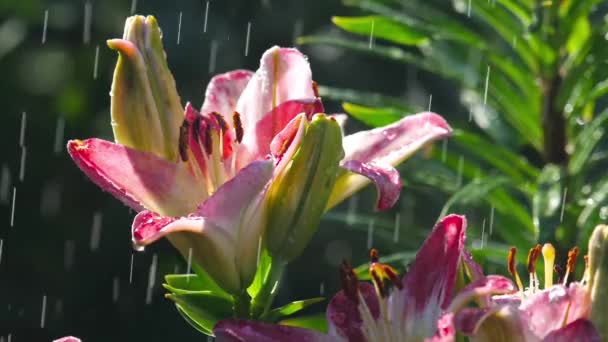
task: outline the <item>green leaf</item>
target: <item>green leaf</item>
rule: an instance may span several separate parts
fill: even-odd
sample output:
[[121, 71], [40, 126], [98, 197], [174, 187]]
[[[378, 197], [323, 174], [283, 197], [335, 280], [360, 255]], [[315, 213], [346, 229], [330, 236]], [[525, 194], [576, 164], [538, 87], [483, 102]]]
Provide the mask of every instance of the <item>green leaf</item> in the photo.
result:
[[247, 290], [248, 294], [253, 298], [255, 298], [263, 287], [264, 283], [264, 279], [265, 281], [271, 268], [272, 259], [265, 248], [261, 253], [259, 262], [254, 279], [252, 283]]
[[373, 38], [379, 38], [404, 45], [420, 45], [429, 41], [425, 33], [407, 25], [394, 21], [382, 16], [374, 15], [376, 16], [350, 17], [333, 17], [332, 22], [337, 26], [349, 32]]
[[321, 97], [339, 101], [343, 101], [351, 103], [357, 103], [360, 105], [370, 107], [389, 107], [396, 112], [397, 111], [401, 111], [405, 113], [411, 113], [416, 112], [416, 108], [407, 105], [400, 99], [371, 92], [351, 89], [339, 88], [323, 86], [319, 86], [318, 88]]
[[324, 314], [318, 314], [314, 315], [310, 315], [291, 318], [286, 319], [279, 322], [279, 324], [284, 325], [303, 328], [315, 330], [322, 332], [327, 333], [328, 329], [327, 321]]
[[368, 107], [346, 102], [342, 104], [345, 111], [352, 116], [370, 127], [378, 127], [387, 125], [399, 120], [404, 116], [402, 111], [391, 107], [377, 108]]
[[554, 241], [556, 228], [560, 223], [563, 191], [564, 171], [561, 167], [549, 164], [544, 167], [538, 179], [538, 189], [533, 199], [533, 210], [534, 224], [540, 233], [539, 241], [543, 242], [548, 241]]
[[215, 295], [208, 291], [202, 291], [198, 292], [193, 292], [186, 294], [168, 294], [165, 296], [175, 302], [179, 312], [183, 314], [185, 319], [198, 330], [209, 335], [216, 323], [220, 320], [232, 317], [233, 302], [224, 297]]
[[464, 205], [462, 206], [476, 205], [485, 202], [491, 192], [496, 189], [510, 183], [510, 179], [506, 177], [497, 177], [493, 177], [481, 178], [475, 179], [463, 187], [451, 196], [442, 209], [440, 217], [446, 216], [452, 207], [456, 205]]
[[287, 304], [278, 308], [273, 309], [266, 314], [261, 317], [262, 320], [267, 320], [273, 322], [283, 319], [296, 313], [312, 305], [320, 302], [326, 299], [323, 297], [317, 297], [304, 300], [294, 301]]
[[215, 283], [211, 277], [201, 268], [193, 262], [192, 267], [195, 273], [191, 274], [170, 274], [165, 276], [165, 280], [170, 288], [176, 291], [181, 290], [182, 292], [203, 291], [208, 291], [231, 299], [231, 296]]
[[573, 54], [577, 52], [585, 44], [586, 40], [590, 38], [591, 32], [591, 26], [589, 20], [586, 16], [581, 16], [574, 20], [573, 21], [573, 26], [567, 41], [566, 46], [568, 53]]
[[[601, 207], [606, 205], [608, 198], [608, 180], [603, 180], [593, 185], [593, 192], [585, 202], [586, 203], [577, 220], [577, 226], [584, 230], [581, 235], [588, 237], [598, 221], [598, 213]], [[586, 240], [580, 239], [579, 240], [586, 244]]]
[[568, 166], [569, 168], [569, 173], [573, 175], [578, 175], [585, 167], [593, 151], [597, 145], [605, 135], [604, 125], [608, 119], [608, 110], [605, 110], [590, 123], [584, 127], [582, 131], [577, 135], [574, 141], [574, 149]]

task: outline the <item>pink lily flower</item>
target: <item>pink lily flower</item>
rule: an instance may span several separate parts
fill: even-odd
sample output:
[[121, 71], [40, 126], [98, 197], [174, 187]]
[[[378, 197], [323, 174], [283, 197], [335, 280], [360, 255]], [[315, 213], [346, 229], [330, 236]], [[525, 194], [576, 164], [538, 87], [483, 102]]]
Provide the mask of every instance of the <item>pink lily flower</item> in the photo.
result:
[[[448, 309], [452, 300], [458, 275], [459, 267], [464, 265], [476, 267], [471, 261], [470, 256], [464, 248], [466, 225], [464, 216], [450, 215], [441, 220], [435, 227], [420, 249], [408, 272], [401, 279], [390, 266], [378, 262], [376, 253], [372, 250], [372, 261], [370, 268], [373, 284], [359, 282], [351, 268], [345, 263], [341, 270], [342, 290], [331, 299], [326, 313], [329, 329], [327, 334], [307, 329], [245, 320], [230, 320], [220, 321], [213, 330], [218, 341], [341, 341], [359, 342], [394, 341], [453, 341], [455, 334], [453, 323], [453, 315]], [[478, 274], [480, 270], [476, 268], [469, 271]], [[392, 290], [387, 287], [392, 282]]]
[[73, 336], [67, 336], [57, 339], [53, 340], [53, 342], [80, 342], [82, 341], [78, 338]]
[[[590, 342], [601, 341], [597, 331], [589, 319], [591, 304], [589, 298], [586, 274], [581, 282], [574, 281], [568, 284], [568, 278], [572, 275], [579, 248], [573, 248], [569, 254], [564, 279], [557, 284], [553, 284], [553, 272], [555, 256], [555, 249], [549, 243], [542, 246], [538, 245], [529, 251], [527, 269], [530, 274], [530, 284], [528, 288], [524, 288], [516, 269], [515, 260], [515, 248], [510, 249], [508, 270], [516, 280], [517, 288], [508, 278], [493, 275], [481, 277], [464, 288], [451, 304], [449, 310], [455, 314], [455, 323], [457, 330], [469, 336], [472, 341], [520, 341], [524, 342], [545, 341], [571, 341]], [[545, 268], [544, 289], [540, 290], [540, 281], [536, 272], [536, 260], [542, 252], [544, 258]], [[477, 300], [479, 307], [466, 307], [471, 300]]]
[[[439, 114], [423, 113], [407, 117], [393, 125], [344, 137], [346, 153], [343, 158], [340, 128], [333, 118], [323, 115], [324, 109], [316, 93], [309, 64], [304, 55], [295, 49], [272, 47], [263, 54], [258, 71], [238, 70], [214, 76], [208, 85], [201, 112], [188, 103], [182, 113], [173, 78], [167, 67], [160, 31], [153, 17], [134, 16], [127, 20], [123, 39], [109, 40], [108, 45], [120, 53], [112, 88], [112, 115], [115, 143], [98, 139], [73, 140], [68, 143], [68, 151], [78, 166], [92, 181], [138, 212], [131, 227], [134, 246], [141, 248], [166, 236], [182, 255], [202, 267], [223, 289], [232, 294], [241, 293], [251, 282], [255, 273], [259, 242], [264, 237], [268, 218], [279, 212], [289, 213], [305, 208], [313, 211], [302, 215], [310, 218], [304, 228], [314, 232], [320, 214], [364, 185], [367, 178], [376, 183], [379, 192], [378, 209], [387, 209], [397, 200], [401, 186], [398, 173], [391, 165], [398, 163], [429, 142], [450, 135], [451, 129]], [[290, 179], [303, 184], [309, 179], [320, 187], [296, 193], [288, 191], [295, 184], [284, 181], [277, 191], [276, 179]], [[285, 240], [302, 248], [311, 234], [290, 231]], [[308, 156], [300, 152], [306, 145], [310, 155], [323, 156], [323, 164], [290, 161]], [[295, 169], [300, 177], [287, 176], [294, 164], [305, 165]], [[312, 136], [322, 137], [328, 144], [319, 144]], [[268, 188], [280, 196], [265, 196]], [[338, 173], [338, 163], [345, 170]], [[272, 205], [280, 199], [281, 205]]]

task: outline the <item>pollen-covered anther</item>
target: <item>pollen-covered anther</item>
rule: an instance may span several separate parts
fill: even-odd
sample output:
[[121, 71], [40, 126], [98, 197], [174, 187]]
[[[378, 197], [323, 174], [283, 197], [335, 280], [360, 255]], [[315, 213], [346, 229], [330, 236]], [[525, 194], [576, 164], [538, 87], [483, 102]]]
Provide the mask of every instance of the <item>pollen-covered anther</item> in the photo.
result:
[[574, 271], [575, 264], [579, 253], [579, 248], [575, 245], [568, 253], [568, 257], [567, 261], [565, 274], [564, 277], [563, 284], [566, 285], [568, 281], [568, 275]]
[[312, 82], [312, 86], [313, 92], [315, 96], [315, 97], [319, 97], [319, 91], [317, 82], [313, 81]]
[[233, 115], [233, 125], [235, 130], [236, 138], [237, 142], [240, 143], [242, 142], [244, 134], [244, 132], [241, 119], [239, 113], [235, 111]]
[[189, 124], [187, 120], [184, 120], [180, 128], [178, 146], [178, 148], [181, 160], [185, 162], [188, 161], [188, 140], [189, 128]]
[[508, 256], [508, 271], [515, 280], [520, 291], [524, 291], [523, 285], [519, 276], [517, 272], [515, 258], [517, 250], [515, 247], [511, 247]]
[[528, 254], [527, 263], [527, 269], [529, 273], [530, 279], [529, 287], [533, 291], [538, 289], [538, 278], [536, 272], [536, 263], [539, 255], [540, 255], [542, 248], [540, 244], [537, 244], [535, 247], [531, 248]]
[[356, 275], [353, 270], [352, 266], [345, 260], [343, 260], [340, 266], [340, 280], [342, 289], [346, 297], [357, 303], [359, 302], [358, 289], [358, 279]]
[[213, 132], [211, 125], [206, 125], [204, 133], [204, 138], [202, 142], [206, 153], [209, 155], [211, 155], [213, 151], [213, 147], [212, 130]]
[[386, 280], [390, 281], [393, 285], [399, 289], [403, 289], [403, 285], [401, 280], [398, 276], [396, 270], [392, 267], [383, 263], [379, 262], [378, 252], [375, 248], [370, 251], [370, 265], [369, 269], [370, 275], [375, 286], [376, 290], [381, 297], [384, 298], [388, 296], [388, 291], [387, 287]]
[[212, 112], [211, 114], [215, 119], [221, 130], [224, 135], [227, 130], [228, 128], [228, 126], [222, 115], [216, 112]]

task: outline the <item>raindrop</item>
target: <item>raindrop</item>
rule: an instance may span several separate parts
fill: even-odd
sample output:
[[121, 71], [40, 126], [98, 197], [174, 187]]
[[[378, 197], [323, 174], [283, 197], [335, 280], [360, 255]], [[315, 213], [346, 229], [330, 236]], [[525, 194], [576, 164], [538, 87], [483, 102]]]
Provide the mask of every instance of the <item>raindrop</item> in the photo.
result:
[[7, 165], [3, 164], [2, 167], [2, 172], [0, 178], [0, 202], [3, 203], [8, 203], [9, 199], [9, 192], [11, 180], [10, 170]]
[[156, 274], [158, 262], [158, 258], [156, 254], [153, 254], [152, 262], [151, 263], [149, 273], [147, 290], [146, 295], [146, 304], [151, 304], [152, 298], [152, 291], [154, 287], [156, 279]]
[[134, 257], [134, 253], [131, 253], [130, 263], [129, 278], [129, 283], [132, 284], [133, 272]]
[[432, 94], [430, 94], [429, 99], [428, 107], [428, 111], [431, 111], [432, 99]]
[[467, 17], [469, 17], [470, 19], [471, 13], [471, 9], [472, 7], [471, 0], [468, 1], [467, 13]]
[[256, 263], [256, 267], [260, 267], [259, 266], [261, 254], [262, 240], [262, 236], [260, 236], [258, 240], [257, 255]]
[[489, 231], [490, 236], [492, 236], [493, 232], [494, 216], [495, 210], [494, 206], [491, 207], [490, 216], [490, 222]]
[[93, 79], [96, 80], [98, 75], [98, 68], [99, 56], [99, 52], [100, 50], [99, 45], [97, 45], [95, 51], [94, 65], [93, 74]]
[[471, 104], [469, 110], [468, 121], [471, 122], [473, 118], [473, 104]]
[[485, 217], [482, 222], [482, 229], [481, 242], [480, 249], [483, 249], [484, 245], [485, 233], [485, 228], [486, 222]]
[[43, 328], [45, 327], [46, 313], [47, 300], [47, 296], [45, 295], [43, 295], [42, 301], [41, 314], [40, 327]]
[[59, 298], [55, 300], [55, 313], [56, 317], [61, 317], [61, 316], [63, 312], [63, 300]]
[[134, 15], [136, 10], [137, 4], [137, 0], [132, 0], [130, 11], [130, 14], [133, 15]]
[[24, 112], [22, 112], [21, 120], [20, 131], [19, 146], [24, 147], [25, 145], [25, 134], [27, 119], [27, 114], [24, 110]]
[[368, 232], [367, 245], [367, 249], [370, 250], [372, 248], [373, 244], [373, 238], [375, 221], [372, 219], [371, 219], [368, 224]]
[[55, 134], [54, 149], [54, 153], [58, 155], [61, 151], [63, 146], [63, 140], [65, 125], [65, 121], [63, 117], [59, 117], [57, 121]]
[[349, 199], [348, 208], [348, 209], [346, 217], [346, 221], [347, 225], [352, 225], [354, 224], [356, 219], [357, 201], [358, 200], [357, 196], [353, 196]]
[[25, 146], [22, 146], [21, 149], [20, 169], [19, 172], [19, 181], [22, 182], [24, 181], [25, 171], [26, 162], [27, 150]]
[[485, 81], [484, 95], [483, 104], [483, 108], [482, 113], [485, 115], [486, 106], [487, 102], [488, 89], [490, 74], [490, 67], [488, 64], [487, 69], [487, 71]]
[[41, 39], [42, 44], [45, 44], [47, 35], [48, 19], [48, 10], [49, 9], [45, 10], [44, 17], [43, 27], [42, 40]]
[[58, 212], [60, 208], [61, 200], [61, 188], [59, 184], [55, 182], [47, 182], [42, 189], [41, 193], [40, 212], [43, 217], [50, 217], [55, 216]]
[[462, 186], [463, 178], [464, 156], [463, 158], [462, 154], [459, 158], [458, 162], [457, 181], [457, 187], [459, 188]]
[[120, 288], [120, 283], [119, 276], [118, 278], [117, 276], [113, 278], [112, 297], [113, 302], [115, 302], [118, 300]]
[[301, 19], [297, 19], [294, 24], [294, 28], [293, 33], [292, 42], [296, 42], [298, 37], [302, 35], [304, 27], [303, 22]]
[[204, 17], [203, 33], [206, 33], [207, 31], [208, 16], [209, 10], [209, 6], [210, 2], [208, 1], [207, 0], [206, 5]]
[[246, 37], [245, 52], [245, 56], [248, 56], [249, 46], [250, 40], [251, 26], [251, 22], [248, 22], [247, 29]]
[[575, 118], [576, 122], [579, 126], [584, 126], [586, 122], [585, 121], [582, 117], [579, 116]]
[[11, 214], [10, 227], [14, 227], [15, 211], [16, 193], [16, 188], [17, 187], [13, 186], [12, 205]]
[[321, 282], [320, 284], [320, 288], [319, 290], [320, 296], [324, 296], [325, 289], [324, 282]]
[[67, 272], [68, 271], [72, 269], [74, 263], [75, 247], [75, 242], [72, 240], [66, 240], [64, 246], [64, 268]]
[[400, 229], [400, 221], [401, 217], [400, 213], [397, 213], [395, 218], [394, 229], [393, 239], [394, 243], [397, 243], [399, 241]]
[[[608, 206], [605, 206], [601, 207], [599, 212], [599, 216], [601, 220], [605, 220], [608, 219]], [[1, 256], [1, 241], [0, 243], [0, 258]]]
[[179, 16], [178, 25], [177, 42], [178, 46], [180, 43], [181, 34], [182, 18], [182, 11], [180, 11]]
[[2, 260], [3, 244], [3, 239], [0, 239], [0, 264]]
[[442, 142], [441, 160], [445, 163], [446, 161], [447, 155], [447, 151], [448, 139], [444, 139]]
[[89, 0], [85, 3], [84, 10], [84, 16], [83, 37], [83, 41], [86, 45], [90, 42], [91, 34], [91, 30], [92, 8], [92, 4]]
[[218, 44], [216, 40], [212, 40], [211, 43], [210, 51], [209, 66], [209, 72], [210, 74], [214, 72], [215, 70], [216, 61], [218, 46]]
[[565, 209], [565, 205], [567, 193], [568, 188], [566, 187], [565, 186], [564, 191], [562, 197], [561, 209], [560, 216], [560, 223], [563, 222], [564, 211]]
[[375, 22], [373, 19], [371, 22], [370, 36], [369, 41], [369, 49], [371, 49], [373, 48], [374, 38], [374, 28]]
[[93, 223], [91, 232], [90, 247], [91, 251], [94, 251], [98, 249], [101, 236], [102, 223], [102, 219], [103, 217], [101, 212], [95, 212], [93, 219]]
[[[189, 248], [188, 252], [187, 263], [187, 274], [189, 275], [191, 274], [192, 256], [192, 248]], [[189, 276], [187, 279], [188, 283], [190, 279], [190, 277]]]
[[564, 108], [564, 111], [569, 114], [573, 111], [573, 105], [571, 103], [567, 103]]

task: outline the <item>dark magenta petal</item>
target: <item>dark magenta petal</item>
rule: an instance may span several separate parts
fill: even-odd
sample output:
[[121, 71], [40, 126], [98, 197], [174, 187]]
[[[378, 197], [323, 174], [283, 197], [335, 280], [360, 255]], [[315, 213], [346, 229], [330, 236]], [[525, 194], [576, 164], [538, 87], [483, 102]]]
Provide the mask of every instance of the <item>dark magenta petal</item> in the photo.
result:
[[[364, 342], [365, 340], [361, 329], [362, 321], [359, 309], [359, 304], [340, 291], [333, 297], [328, 306], [326, 315], [329, 326], [329, 334], [333, 336], [338, 336], [346, 339], [350, 342]], [[361, 295], [365, 300], [374, 318], [378, 318], [380, 314], [378, 299], [374, 287], [368, 283], [359, 282], [359, 291]]]
[[330, 342], [336, 340], [325, 334], [312, 330], [276, 324], [263, 323], [258, 321], [240, 320], [225, 320], [219, 322], [215, 327], [213, 331], [217, 342], [277, 342], [281, 341], [308, 342]]
[[559, 329], [551, 332], [543, 340], [543, 342], [601, 342], [601, 339], [597, 331], [591, 322], [585, 319], [578, 319]]
[[376, 186], [377, 194], [376, 209], [381, 211], [390, 209], [397, 201], [399, 197], [402, 185], [399, 173], [392, 165], [376, 163], [376, 162], [363, 163], [356, 160], [351, 160], [346, 162], [341, 166], [345, 169], [349, 171], [366, 177], [372, 181]]

